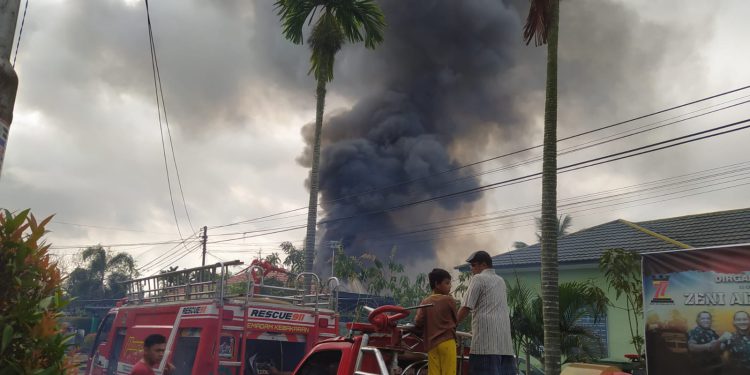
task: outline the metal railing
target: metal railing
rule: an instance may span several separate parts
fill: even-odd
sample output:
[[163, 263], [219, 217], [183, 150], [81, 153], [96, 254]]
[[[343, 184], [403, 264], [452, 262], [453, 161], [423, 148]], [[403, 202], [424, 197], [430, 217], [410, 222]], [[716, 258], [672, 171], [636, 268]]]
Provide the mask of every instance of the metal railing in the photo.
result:
[[124, 282], [126, 290], [126, 304], [137, 304], [171, 302], [194, 300], [212, 299], [223, 304], [227, 276], [229, 267], [243, 264], [240, 260], [234, 261], [175, 271], [132, 280]]
[[[268, 283], [262, 267], [254, 265], [244, 270], [245, 278], [233, 283], [229, 283], [229, 267], [243, 265], [242, 261], [236, 260], [230, 262], [220, 263], [145, 277], [124, 282], [126, 290], [127, 304], [139, 304], [173, 302], [197, 300], [214, 300], [220, 305], [233, 298], [242, 299], [238, 302], [246, 306], [252, 301], [267, 299], [316, 309], [326, 308], [337, 311], [340, 281], [334, 277], [328, 278], [324, 285], [315, 273], [303, 273], [287, 278], [287, 282]], [[311, 290], [306, 292], [304, 278], [308, 277], [313, 281]]]
[[[301, 273], [288, 278], [286, 283], [279, 285], [267, 284], [263, 272], [263, 268], [259, 266], [250, 266], [245, 272], [244, 290], [242, 294], [236, 293], [227, 297], [242, 297], [246, 306], [251, 300], [268, 299], [285, 302], [293, 305], [311, 307], [317, 311], [320, 307], [336, 311], [338, 306], [338, 294], [340, 283], [338, 279], [334, 277], [327, 279], [324, 286], [320, 281], [319, 276], [313, 273]], [[302, 279], [308, 276], [314, 281], [310, 293], [306, 293]]]

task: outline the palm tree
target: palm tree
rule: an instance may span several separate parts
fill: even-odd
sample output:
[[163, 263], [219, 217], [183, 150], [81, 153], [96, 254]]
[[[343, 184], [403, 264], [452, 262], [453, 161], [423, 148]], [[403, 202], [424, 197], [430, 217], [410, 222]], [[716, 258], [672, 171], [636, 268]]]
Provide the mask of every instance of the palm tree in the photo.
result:
[[525, 370], [523, 373], [527, 375], [531, 373], [531, 369], [530, 356], [539, 357], [539, 346], [543, 340], [543, 334], [540, 322], [541, 318], [534, 307], [534, 294], [531, 289], [521, 284], [517, 277], [516, 282], [509, 285], [507, 295], [512, 330], [511, 333], [515, 353], [520, 357], [521, 351], [525, 353]]
[[[591, 329], [581, 324], [581, 319], [588, 315], [596, 321], [605, 315], [608, 301], [602, 290], [588, 283], [578, 282], [568, 282], [560, 285], [559, 292], [560, 313], [561, 317], [559, 327], [561, 334], [561, 352], [565, 357], [565, 362], [578, 361], [588, 361], [600, 357], [603, 349], [601, 341]], [[530, 363], [529, 358], [533, 356], [538, 359], [543, 360], [547, 354], [545, 349], [543, 353], [538, 346], [543, 342], [544, 336], [543, 328], [540, 322], [543, 311], [543, 300], [537, 296], [533, 297], [532, 291], [516, 280], [515, 284], [510, 284], [508, 291], [508, 303], [511, 314], [512, 334], [515, 352], [519, 353], [523, 350], [526, 357], [526, 374], [530, 373]]]
[[569, 282], [559, 285], [560, 304], [561, 353], [565, 356], [565, 362], [586, 362], [601, 356], [603, 350], [601, 341], [591, 329], [580, 324], [582, 318], [590, 316], [596, 321], [605, 316], [608, 301], [601, 289], [589, 283], [577, 282]]
[[373, 49], [383, 41], [385, 24], [384, 15], [374, 0], [277, 0], [275, 5], [280, 17], [285, 38], [295, 44], [303, 44], [303, 28], [315, 20], [308, 43], [312, 53], [310, 58], [311, 70], [317, 82], [316, 97], [316, 117], [312, 161], [310, 176], [310, 189], [306, 235], [304, 248], [305, 252], [305, 271], [310, 272], [313, 264], [317, 213], [319, 179], [318, 181], [321, 136], [327, 83], [332, 81], [335, 55], [346, 41], [355, 43], [364, 41], [365, 47]]
[[[557, 229], [557, 238], [559, 239], [570, 233], [568, 231], [572, 224], [572, 218], [568, 215], [561, 215], [558, 220]], [[538, 241], [541, 242], [542, 238], [541, 233], [541, 218], [535, 218], [536, 222], [536, 230], [537, 228], [536, 236]], [[526, 243], [521, 241], [515, 241], [512, 246], [514, 249], [518, 249], [530, 246]]]
[[114, 253], [105, 250], [101, 245], [86, 248], [81, 255], [83, 261], [88, 263], [84, 266], [76, 268], [70, 275], [68, 279], [68, 291], [72, 296], [84, 299], [107, 298], [120, 298], [124, 296], [125, 291], [122, 286], [122, 282], [137, 275], [134, 258], [126, 252]]
[[541, 212], [542, 230], [542, 246], [541, 261], [542, 288], [545, 358], [544, 365], [545, 373], [551, 375], [560, 374], [561, 359], [559, 322], [558, 266], [557, 249], [557, 211], [556, 207], [557, 169], [556, 151], [557, 147], [557, 57], [559, 22], [559, 0], [530, 0], [530, 8], [523, 34], [524, 39], [527, 44], [534, 40], [536, 46], [547, 44], [546, 98], [545, 102], [542, 180], [542, 208]]

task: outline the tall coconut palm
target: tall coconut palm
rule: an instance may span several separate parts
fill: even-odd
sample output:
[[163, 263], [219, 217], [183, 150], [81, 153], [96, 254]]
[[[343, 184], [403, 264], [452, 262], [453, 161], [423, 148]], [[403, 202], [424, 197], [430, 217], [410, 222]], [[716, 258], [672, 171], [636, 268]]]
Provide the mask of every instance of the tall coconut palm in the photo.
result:
[[557, 59], [559, 20], [559, 0], [530, 0], [530, 8], [523, 34], [524, 39], [527, 44], [534, 40], [536, 46], [547, 44], [546, 98], [545, 102], [542, 179], [542, 209], [541, 213], [542, 227], [542, 266], [541, 270], [542, 284], [545, 359], [544, 366], [546, 374], [555, 375], [560, 373], [561, 359], [559, 320], [558, 266], [557, 247], [557, 212], [556, 208], [557, 172], [557, 144]]
[[334, 75], [333, 70], [335, 56], [345, 42], [359, 43], [363, 41], [367, 48], [373, 49], [383, 41], [385, 24], [384, 15], [374, 0], [277, 0], [275, 6], [280, 16], [284, 37], [295, 44], [304, 44], [303, 30], [306, 24], [314, 23], [308, 41], [311, 52], [310, 62], [311, 66], [309, 73], [313, 73], [317, 82], [316, 97], [316, 115], [312, 161], [310, 176], [310, 189], [307, 226], [304, 249], [305, 253], [305, 271], [311, 271], [313, 264], [317, 215], [319, 181], [318, 177], [319, 167], [321, 136], [327, 83], [332, 82]]

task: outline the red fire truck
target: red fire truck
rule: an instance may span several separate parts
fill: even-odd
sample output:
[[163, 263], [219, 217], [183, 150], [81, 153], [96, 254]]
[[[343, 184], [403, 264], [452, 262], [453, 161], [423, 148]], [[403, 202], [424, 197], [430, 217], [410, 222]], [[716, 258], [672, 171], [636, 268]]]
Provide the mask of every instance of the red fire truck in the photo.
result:
[[246, 270], [246, 282], [235, 284], [227, 283], [229, 267], [240, 265], [240, 260], [156, 275], [126, 282], [127, 294], [105, 317], [99, 327], [87, 368], [87, 374], [103, 375], [128, 374], [142, 355], [143, 340], [149, 335], [156, 333], [164, 335], [168, 339], [165, 357], [158, 369], [160, 373], [168, 362], [174, 364], [178, 375], [197, 374], [256, 375], [265, 374], [272, 368], [287, 372], [294, 370], [302, 359], [318, 342], [335, 337], [339, 334], [339, 318], [336, 310], [338, 279], [331, 278], [322, 283], [316, 274], [302, 273], [283, 285], [269, 283], [263, 277], [271, 269], [254, 264]]

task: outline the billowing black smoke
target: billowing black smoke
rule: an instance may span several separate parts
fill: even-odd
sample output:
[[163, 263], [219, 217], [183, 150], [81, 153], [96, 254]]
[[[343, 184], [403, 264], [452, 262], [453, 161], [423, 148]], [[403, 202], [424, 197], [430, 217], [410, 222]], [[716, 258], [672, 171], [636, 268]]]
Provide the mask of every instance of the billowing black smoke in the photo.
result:
[[[383, 0], [381, 4], [388, 23], [386, 41], [376, 52], [367, 54], [361, 75], [350, 75], [347, 79], [360, 79], [376, 89], [346, 112], [330, 116], [324, 125], [320, 181], [321, 200], [326, 215], [321, 219], [317, 265], [330, 259], [329, 241], [341, 241], [349, 254], [368, 252], [385, 258], [393, 246], [397, 246], [400, 261], [412, 265], [416, 259], [435, 258], [435, 233], [404, 235], [422, 229], [418, 224], [459, 216], [461, 212], [468, 212], [479, 195], [468, 195], [386, 212], [374, 213], [387, 208], [478, 186], [475, 176], [455, 181], [474, 172], [468, 168], [426, 179], [420, 177], [445, 171], [472, 160], [460, 160], [476, 156], [472, 150], [486, 148], [488, 137], [511, 133], [520, 120], [514, 105], [516, 92], [512, 70], [518, 63], [521, 44], [519, 15], [499, 0], [423, 0], [419, 1]], [[304, 131], [309, 145], [311, 141], [311, 124]]]

